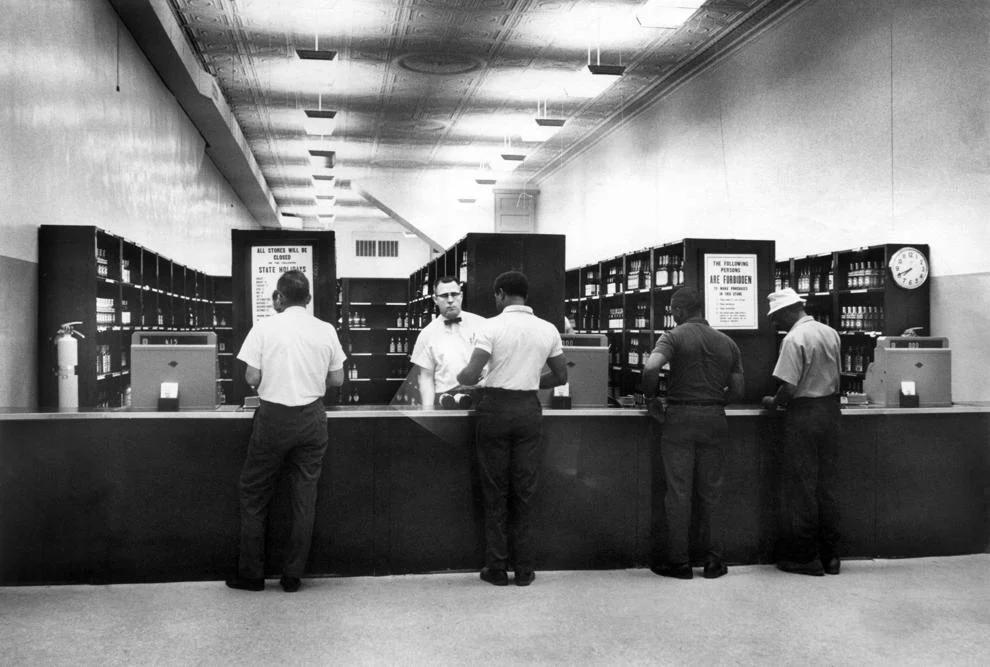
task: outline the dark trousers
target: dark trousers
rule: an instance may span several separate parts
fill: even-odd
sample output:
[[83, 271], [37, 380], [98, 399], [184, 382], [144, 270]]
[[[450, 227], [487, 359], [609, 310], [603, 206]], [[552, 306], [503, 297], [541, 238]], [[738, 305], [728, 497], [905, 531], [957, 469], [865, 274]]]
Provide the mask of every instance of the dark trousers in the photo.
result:
[[660, 448], [666, 485], [664, 503], [667, 528], [666, 562], [672, 566], [690, 563], [690, 537], [693, 497], [697, 495], [698, 546], [705, 551], [707, 560], [721, 560], [722, 554], [718, 509], [723, 479], [723, 469], [728, 430], [724, 409], [720, 406], [668, 405], [660, 441]]
[[536, 393], [490, 389], [481, 392], [476, 410], [476, 444], [484, 509], [486, 546], [485, 565], [494, 569], [508, 569], [510, 562], [516, 571], [534, 570], [534, 548], [531, 516], [541, 456], [540, 451], [542, 412]]
[[783, 451], [780, 456], [781, 488], [780, 526], [781, 532], [778, 548], [778, 558], [804, 563], [819, 558], [826, 560], [837, 555], [839, 513], [834, 493], [836, 484], [840, 413], [839, 402], [835, 397], [810, 399], [794, 399], [789, 406], [785, 417]]
[[241, 525], [239, 572], [240, 577], [256, 579], [264, 577], [266, 521], [280, 470], [286, 466], [290, 489], [291, 523], [290, 537], [282, 573], [289, 577], [301, 577], [308, 559], [314, 523], [317, 486], [328, 441], [325, 407], [320, 400], [306, 406], [290, 407], [262, 401], [255, 415], [246, 459], [240, 476], [239, 487]]

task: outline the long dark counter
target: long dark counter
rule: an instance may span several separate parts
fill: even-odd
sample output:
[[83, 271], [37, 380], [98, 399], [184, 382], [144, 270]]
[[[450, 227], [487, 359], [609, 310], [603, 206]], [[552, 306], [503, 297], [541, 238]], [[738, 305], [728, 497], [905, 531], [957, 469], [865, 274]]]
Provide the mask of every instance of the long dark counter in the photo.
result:
[[[0, 413], [0, 584], [141, 582], [221, 579], [236, 563], [238, 536], [237, 480], [250, 430], [251, 413], [236, 412]], [[468, 412], [428, 412], [369, 408], [328, 412], [329, 445], [320, 486], [310, 571], [314, 575], [375, 575], [478, 569], [483, 562], [480, 499], [473, 450], [473, 415]], [[907, 557], [985, 552], [990, 542], [990, 407], [956, 406], [948, 409], [844, 409], [841, 455], [842, 554], [847, 557]], [[636, 568], [651, 563], [651, 518], [661, 516], [662, 482], [653, 484], [658, 454], [653, 444], [653, 424], [640, 409], [545, 411], [545, 453], [537, 510], [540, 569]], [[731, 436], [723, 497], [726, 555], [731, 563], [772, 562], [775, 537], [775, 457], [777, 420], [770, 413], [746, 407], [728, 410]], [[281, 494], [273, 507], [274, 525], [284, 527], [288, 509]], [[279, 554], [271, 552], [270, 571], [276, 575]]]

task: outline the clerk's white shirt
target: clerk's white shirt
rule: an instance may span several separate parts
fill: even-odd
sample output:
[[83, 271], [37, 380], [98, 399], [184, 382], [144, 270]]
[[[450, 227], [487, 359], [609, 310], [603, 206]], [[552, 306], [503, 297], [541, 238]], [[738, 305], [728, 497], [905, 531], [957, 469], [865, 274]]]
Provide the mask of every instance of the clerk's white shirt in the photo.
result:
[[464, 311], [460, 311], [461, 322], [447, 325], [443, 317], [437, 317], [419, 332], [410, 360], [414, 365], [434, 372], [434, 390], [439, 394], [453, 388], [459, 384], [456, 378], [457, 374], [466, 367], [475, 346], [477, 329], [486, 321], [483, 317]]
[[505, 307], [499, 315], [488, 319], [477, 335], [476, 347], [491, 354], [484, 386], [512, 390], [533, 391], [539, 388], [540, 375], [546, 360], [563, 354], [561, 335], [553, 324], [534, 315], [531, 307], [522, 305], [511, 305]]
[[323, 397], [326, 391], [326, 378], [329, 371], [342, 369], [346, 357], [334, 326], [309, 314], [304, 307], [292, 306], [255, 324], [246, 337], [236, 358], [261, 371], [262, 376], [257, 395], [263, 400], [288, 406], [306, 405]]

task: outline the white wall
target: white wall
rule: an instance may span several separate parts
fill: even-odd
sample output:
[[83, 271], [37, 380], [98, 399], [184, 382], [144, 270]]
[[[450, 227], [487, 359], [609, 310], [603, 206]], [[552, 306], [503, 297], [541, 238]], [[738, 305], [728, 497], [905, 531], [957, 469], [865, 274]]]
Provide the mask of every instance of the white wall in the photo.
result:
[[[981, 370], [989, 360], [983, 332], [990, 330], [990, 311], [965, 307], [990, 302], [990, 224], [990, 7], [985, 0], [953, 0], [935, 3], [924, 0], [811, 0], [715, 66], [684, 84], [541, 184], [539, 232], [568, 234], [567, 267], [575, 266], [634, 249], [687, 237], [774, 239], [779, 259], [886, 242], [928, 243], [932, 248], [932, 333], [951, 337], [955, 400], [990, 400], [990, 386]], [[968, 275], [973, 292], [940, 285], [947, 277]]]
[[212, 273], [230, 275], [230, 228], [255, 226], [251, 217], [204, 153], [203, 140], [148, 63], [105, 0], [16, 0], [3, 3], [0, 27], [0, 274], [5, 288], [17, 288], [16, 299], [0, 300], [0, 407], [32, 407], [36, 401], [37, 233], [40, 224], [92, 224], [137, 242], [196, 269]]
[[[407, 278], [420, 267], [428, 262], [431, 256], [429, 245], [418, 237], [409, 237], [404, 234], [404, 228], [392, 221], [372, 222], [345, 222], [337, 220], [334, 225], [336, 252], [336, 269], [338, 277], [391, 278]], [[354, 241], [359, 240], [390, 240], [397, 241], [399, 245], [399, 256], [394, 258], [390, 257], [357, 257], [355, 251], [356, 245]]]

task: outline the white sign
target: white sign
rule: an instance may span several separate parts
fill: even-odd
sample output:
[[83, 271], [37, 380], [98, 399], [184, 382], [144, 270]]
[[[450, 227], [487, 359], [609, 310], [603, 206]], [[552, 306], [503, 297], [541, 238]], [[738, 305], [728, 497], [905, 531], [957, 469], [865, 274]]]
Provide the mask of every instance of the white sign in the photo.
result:
[[264, 245], [266, 246], [251, 246], [252, 316], [252, 323], [256, 325], [259, 321], [275, 314], [272, 302], [272, 294], [276, 289], [278, 280], [284, 272], [291, 270], [300, 270], [309, 280], [312, 299], [306, 307], [309, 313], [313, 315], [313, 303], [315, 299], [315, 291], [313, 269], [313, 250], [312, 246]]
[[706, 254], [704, 275], [705, 293], [705, 316], [710, 325], [717, 329], [737, 330], [758, 329], [757, 254]]

